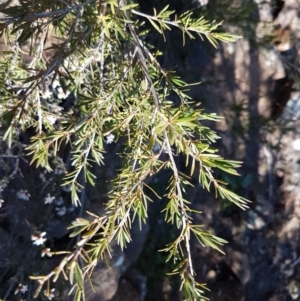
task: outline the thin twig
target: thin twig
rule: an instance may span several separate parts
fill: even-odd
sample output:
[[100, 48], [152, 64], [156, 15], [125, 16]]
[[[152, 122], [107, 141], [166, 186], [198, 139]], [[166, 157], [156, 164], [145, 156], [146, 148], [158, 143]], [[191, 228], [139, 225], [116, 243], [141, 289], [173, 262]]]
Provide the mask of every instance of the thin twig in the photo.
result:
[[[134, 28], [126, 11], [124, 11], [124, 15], [128, 21], [128, 26], [134, 42], [137, 48], [139, 61], [146, 79], [149, 84], [151, 93], [153, 97], [155, 106], [159, 112], [161, 104], [157, 92], [155, 88], [147, 67], [146, 63], [146, 59], [144, 55], [144, 52], [140, 44], [140, 41], [136, 32]], [[173, 171], [178, 195], [181, 209], [182, 223], [183, 229], [186, 229], [188, 223], [188, 219], [186, 211], [184, 209], [184, 204], [183, 197], [180, 185], [178, 169], [177, 168], [166, 130], [163, 131], [164, 141], [166, 144], [166, 151], [168, 154], [171, 161]], [[188, 236], [189, 230], [185, 235], [185, 242], [186, 248], [188, 255], [188, 262], [189, 272], [192, 277], [194, 277], [194, 273], [189, 242], [189, 234]], [[123, 8], [124, 4], [123, 0], [120, 0], [120, 6]]]
[[194, 32], [208, 36], [210, 33], [211, 35], [211, 30], [201, 30], [198, 28], [189, 27], [183, 26], [181, 24], [181, 20], [179, 19], [172, 21], [165, 20], [163, 19], [159, 19], [155, 16], [147, 15], [149, 14], [142, 13], [133, 9], [130, 11], [135, 14], [157, 22], [162, 22], [169, 25], [182, 29], [184, 31], [189, 31]]
[[77, 5], [71, 6], [67, 7], [69, 8], [55, 10], [47, 12], [41, 13], [32, 14], [20, 17], [8, 17], [0, 18], [0, 22], [5, 22], [7, 26], [11, 24], [12, 23], [19, 21], [34, 21], [41, 18], [44, 18], [52, 16], [64, 14], [65, 15], [71, 12], [71, 11], [79, 9], [89, 4], [96, 2], [96, 0], [89, 0], [85, 2]]

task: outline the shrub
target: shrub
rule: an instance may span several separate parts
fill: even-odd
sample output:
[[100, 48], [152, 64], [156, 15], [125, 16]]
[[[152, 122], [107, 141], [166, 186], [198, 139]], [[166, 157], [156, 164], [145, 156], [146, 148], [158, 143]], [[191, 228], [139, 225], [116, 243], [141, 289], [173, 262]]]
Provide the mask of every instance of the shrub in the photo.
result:
[[[154, 45], [149, 45], [144, 41], [147, 34], [146, 21], [162, 35], [173, 26], [182, 31], [183, 45], [186, 38], [205, 38], [216, 47], [218, 41], [233, 42], [239, 37], [219, 31], [220, 23], [209, 22], [203, 18], [195, 19], [190, 11], [178, 16], [166, 7], [158, 13], [154, 8], [153, 15], [141, 13], [135, 3], [126, 4], [123, 0], [52, 1], [44, 0], [39, 2], [20, 0], [18, 5], [0, 9], [5, 16], [1, 18], [1, 33], [8, 49], [1, 54], [1, 112], [4, 137], [9, 146], [28, 128], [34, 129], [30, 143], [26, 149], [34, 164], [52, 170], [48, 157], [59, 157], [61, 148], [69, 147], [69, 169], [64, 178], [64, 185], [70, 186], [73, 204], [81, 206], [81, 196], [87, 182], [95, 186], [95, 176], [91, 167], [104, 164], [104, 154], [105, 144], [118, 143], [123, 147], [120, 155], [124, 163], [113, 183], [104, 215], [100, 217], [90, 212], [91, 218], [78, 217], [71, 225], [71, 237], [78, 237], [75, 248], [69, 251], [56, 269], [43, 276], [32, 276], [38, 283], [35, 297], [45, 285], [48, 295], [52, 296], [50, 280], [56, 281], [61, 273], [70, 281], [76, 300], [82, 299], [84, 294], [84, 279], [90, 277], [98, 260], [110, 257], [110, 243], [115, 239], [123, 249], [131, 241], [130, 228], [134, 219], [138, 219], [141, 225], [147, 221], [147, 203], [151, 200], [143, 188], [150, 186], [145, 181], [163, 169], [170, 170], [169, 186], [165, 188], [165, 196], [168, 200], [165, 210], [165, 222], [174, 224], [179, 230], [179, 236], [161, 251], [168, 253], [167, 260], [172, 260], [176, 266], [171, 274], [179, 275], [186, 300], [203, 300], [203, 284], [196, 282], [190, 250], [190, 238], [192, 233], [202, 246], [207, 246], [220, 251], [225, 241], [193, 223], [191, 215], [193, 210], [185, 196], [185, 187], [190, 184], [190, 176], [198, 172], [199, 183], [207, 190], [213, 189], [216, 194], [244, 209], [247, 201], [226, 188], [226, 183], [215, 179], [213, 170], [218, 169], [233, 175], [237, 175], [236, 169], [241, 163], [223, 159], [211, 145], [218, 139], [217, 134], [203, 123], [207, 120], [219, 122], [220, 116], [207, 113], [187, 95], [188, 85], [172, 71], [163, 69], [158, 61], [159, 52]], [[180, 170], [176, 161], [176, 155], [184, 155], [191, 174], [187, 175]], [[176, 95], [179, 104], [175, 105], [170, 96], [171, 92]]]

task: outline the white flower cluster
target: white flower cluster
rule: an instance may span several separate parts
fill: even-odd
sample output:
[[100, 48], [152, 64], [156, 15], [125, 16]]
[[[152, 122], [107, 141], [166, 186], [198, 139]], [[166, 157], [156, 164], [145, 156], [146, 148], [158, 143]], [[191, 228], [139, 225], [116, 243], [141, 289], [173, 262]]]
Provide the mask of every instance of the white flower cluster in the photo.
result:
[[27, 190], [19, 190], [16, 194], [17, 198], [25, 201], [29, 201], [30, 196], [31, 196]]
[[39, 246], [39, 245], [43, 245], [44, 243], [47, 239], [43, 237], [46, 235], [46, 232], [41, 232], [43, 233], [36, 233], [31, 235], [31, 240], [32, 240], [34, 245]]

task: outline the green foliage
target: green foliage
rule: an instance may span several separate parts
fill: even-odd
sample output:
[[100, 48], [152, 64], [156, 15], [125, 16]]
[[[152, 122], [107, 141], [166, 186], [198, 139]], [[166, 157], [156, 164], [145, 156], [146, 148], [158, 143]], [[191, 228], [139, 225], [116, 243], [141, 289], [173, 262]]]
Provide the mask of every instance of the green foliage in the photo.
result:
[[[104, 215], [100, 216], [90, 213], [91, 219], [77, 218], [70, 227], [72, 237], [79, 237], [75, 249], [67, 254], [56, 269], [44, 276], [32, 276], [38, 283], [37, 296], [42, 288], [47, 284], [47, 295], [51, 294], [49, 286], [50, 280], [55, 281], [61, 275], [71, 283], [75, 300], [84, 299], [84, 279], [91, 277], [93, 269], [99, 259], [108, 260], [111, 254], [110, 243], [115, 239], [122, 249], [131, 241], [130, 230], [133, 221], [137, 218], [141, 225], [147, 221], [147, 209], [150, 198], [145, 194], [146, 180], [166, 168], [172, 173], [164, 196], [169, 200], [164, 210], [165, 222], [177, 225], [179, 235], [162, 250], [167, 253], [167, 260], [172, 260], [175, 267], [171, 274], [179, 275], [186, 300], [204, 300], [203, 284], [196, 282], [190, 250], [190, 239], [193, 234], [202, 246], [207, 246], [220, 251], [225, 241], [208, 232], [200, 226], [193, 224], [190, 202], [184, 198], [186, 185], [191, 185], [190, 178], [194, 173], [199, 173], [199, 183], [209, 191], [212, 186], [216, 194], [242, 208], [246, 208], [247, 201], [225, 187], [226, 183], [214, 178], [213, 170], [218, 169], [237, 176], [236, 168], [240, 166], [240, 162], [230, 161], [220, 157], [211, 145], [219, 138], [210, 128], [204, 125], [205, 120], [219, 122], [220, 116], [205, 113], [187, 96], [188, 85], [173, 72], [163, 69], [158, 62], [155, 50], [143, 42], [144, 28], [143, 18], [148, 20], [157, 31], [162, 34], [173, 26], [179, 28], [183, 34], [183, 44], [186, 38], [205, 37], [216, 47], [218, 41], [233, 42], [239, 37], [218, 31], [221, 23], [212, 23], [202, 18], [194, 20], [190, 11], [178, 17], [166, 7], [160, 13], [155, 10], [152, 16], [139, 12], [136, 4], [127, 5], [122, 1], [111, 0], [101, 1], [90, 0], [77, 2], [61, 1], [42, 1], [37, 5], [35, 1], [21, 0], [20, 5], [1, 9], [7, 17], [1, 19], [1, 35], [15, 46], [1, 57], [0, 70], [2, 95], [0, 110], [5, 137], [10, 145], [20, 131], [32, 126], [36, 131], [27, 150], [36, 166], [41, 166], [50, 171], [49, 155], [57, 156], [62, 146], [69, 142], [71, 146], [71, 168], [65, 177], [64, 185], [70, 185], [74, 204], [80, 205], [79, 193], [84, 187], [80, 174], [90, 185], [95, 185], [95, 176], [92, 171], [93, 165], [104, 165], [105, 143], [117, 142], [124, 145], [123, 166], [113, 183]], [[45, 87], [58, 79], [63, 88], [76, 95], [77, 103], [71, 109], [61, 110], [61, 100], [50, 95]], [[186, 165], [191, 169], [188, 176], [178, 169], [175, 157], [180, 154], [186, 157]], [[20, 59], [24, 50], [18, 46], [25, 43], [29, 46], [31, 59], [24, 64]], [[171, 92], [176, 94], [181, 103], [176, 108], [170, 98]], [[52, 51], [52, 58], [46, 58], [43, 50]], [[51, 36], [53, 44], [45, 46]]]

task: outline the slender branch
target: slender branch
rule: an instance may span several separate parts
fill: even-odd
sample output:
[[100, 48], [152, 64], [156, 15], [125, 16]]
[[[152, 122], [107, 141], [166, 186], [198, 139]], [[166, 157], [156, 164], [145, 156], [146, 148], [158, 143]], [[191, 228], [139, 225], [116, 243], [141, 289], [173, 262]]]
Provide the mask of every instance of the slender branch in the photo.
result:
[[[128, 67], [124, 73], [122, 78], [113, 90], [99, 105], [96, 110], [82, 119], [69, 130], [68, 133], [73, 133], [83, 124], [88, 120], [89, 120], [95, 117], [99, 112], [102, 107], [112, 99], [119, 90], [123, 82], [127, 76], [130, 70], [130, 67]], [[137, 53], [137, 48], [136, 48], [132, 57], [132, 62]]]
[[[153, 97], [156, 109], [159, 111], [161, 111], [159, 98], [156, 90], [148, 70], [146, 63], [146, 59], [137, 34], [131, 22], [128, 22], [128, 26], [136, 47], [137, 47], [139, 62], [143, 70], [144, 75], [146, 79], [149, 84], [151, 93]], [[184, 209], [184, 205], [182, 193], [180, 185], [179, 178], [178, 170], [176, 165], [167, 134], [166, 130], [164, 130], [163, 134], [166, 145], [167, 152], [171, 161], [173, 171], [175, 179], [177, 191], [180, 203], [182, 220], [182, 225], [184, 229], [187, 227], [188, 221], [187, 214]], [[194, 273], [189, 243], [189, 231], [187, 231], [185, 235], [185, 242], [186, 248], [188, 255], [188, 263], [190, 275], [194, 278]], [[126, 11], [123, 12], [127, 20], [130, 21], [130, 19]], [[123, 0], [120, 0], [120, 5], [122, 8], [124, 4]]]
[[67, 7], [69, 8], [55, 10], [47, 12], [31, 14], [19, 17], [8, 17], [0, 18], [0, 22], [2, 22], [2, 21], [6, 23], [6, 25], [10, 25], [12, 23], [19, 21], [34, 21], [41, 18], [44, 18], [62, 14], [65, 15], [71, 12], [71, 11], [79, 9], [89, 4], [96, 2], [96, 0], [88, 0], [85, 2], [77, 5], [71, 6]]
[[[172, 169], [174, 174], [175, 179], [175, 183], [179, 199], [181, 209], [182, 221], [182, 228], [185, 230], [189, 222], [188, 221], [188, 217], [187, 213], [184, 209], [184, 204], [183, 197], [180, 185], [179, 176], [178, 170], [177, 167], [173, 154], [168, 137], [166, 131], [164, 131], [164, 140], [166, 143], [166, 148], [172, 165]], [[189, 266], [190, 274], [194, 277], [193, 263], [192, 262], [190, 247], [189, 238], [189, 231], [187, 231], [185, 235], [185, 243], [188, 256], [188, 262]]]
[[[155, 16], [147, 15], [149, 14], [142, 13], [133, 9], [130, 11], [135, 14], [157, 22], [162, 22], [169, 25], [179, 28], [184, 31], [188, 31], [195, 32], [199, 34], [207, 35], [211, 34], [212, 29], [208, 30], [202, 30], [198, 28], [182, 26], [182, 23], [180, 19], [173, 21], [169, 21], [164, 19], [160, 19]], [[222, 24], [220, 23], [213, 27], [213, 29]]]

